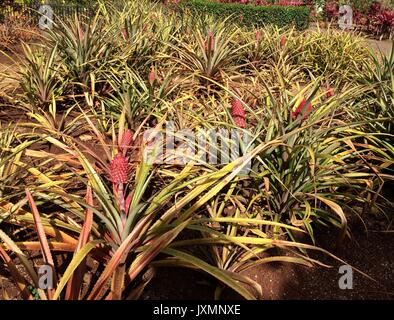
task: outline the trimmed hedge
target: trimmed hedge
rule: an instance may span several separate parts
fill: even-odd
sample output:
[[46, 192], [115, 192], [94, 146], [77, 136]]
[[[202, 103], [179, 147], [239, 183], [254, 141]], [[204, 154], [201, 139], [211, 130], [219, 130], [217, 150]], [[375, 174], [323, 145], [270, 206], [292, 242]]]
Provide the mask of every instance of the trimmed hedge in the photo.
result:
[[230, 18], [233, 22], [245, 25], [260, 27], [269, 24], [273, 24], [281, 27], [293, 25], [299, 30], [302, 30], [307, 28], [309, 24], [310, 8], [306, 6], [261, 6], [249, 4], [225, 3], [214, 2], [207, 0], [189, 0], [182, 2], [182, 6], [198, 13], [210, 14], [223, 17], [232, 16]]

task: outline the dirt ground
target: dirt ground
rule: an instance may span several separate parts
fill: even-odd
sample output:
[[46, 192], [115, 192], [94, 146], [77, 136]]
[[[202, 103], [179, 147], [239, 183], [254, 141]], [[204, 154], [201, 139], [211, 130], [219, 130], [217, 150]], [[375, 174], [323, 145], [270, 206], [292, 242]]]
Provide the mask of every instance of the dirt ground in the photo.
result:
[[8, 69], [13, 68], [11, 69], [16, 69], [18, 60], [18, 58], [22, 52], [22, 50], [21, 46], [17, 46], [17, 47], [12, 49], [12, 50], [5, 52], [0, 51], [0, 72], [3, 72]]
[[[334, 252], [336, 256], [344, 260], [351, 266], [358, 269], [374, 279], [372, 280], [353, 270], [353, 289], [341, 290], [338, 283], [340, 278], [339, 267], [343, 264], [321, 253], [309, 255], [312, 257], [333, 267], [329, 268], [319, 266], [308, 267], [286, 263], [276, 263], [264, 264], [249, 271], [245, 274], [259, 283], [263, 290], [263, 299], [268, 300], [386, 300], [394, 300], [394, 230], [389, 231], [375, 230], [376, 223], [380, 224], [384, 221], [370, 216], [367, 220], [371, 229], [367, 233], [362, 225], [356, 221], [351, 224], [352, 240], [348, 239], [340, 249]], [[143, 299], [150, 300], [162, 299], [167, 300], [188, 300], [192, 299], [205, 300], [213, 299], [216, 282], [196, 272], [182, 269], [163, 269], [157, 271], [157, 275], [148, 286], [144, 292]], [[317, 244], [332, 252], [335, 234], [323, 229], [318, 232]], [[228, 291], [223, 294], [223, 299], [240, 299], [240, 297]]]
[[7, 52], [0, 52], [0, 95], [1, 97], [1, 92], [5, 90], [4, 88], [10, 87], [14, 87], [16, 83], [15, 79], [10, 78], [5, 74], [15, 76], [18, 69], [18, 63], [22, 50], [20, 46], [19, 46], [11, 51]]

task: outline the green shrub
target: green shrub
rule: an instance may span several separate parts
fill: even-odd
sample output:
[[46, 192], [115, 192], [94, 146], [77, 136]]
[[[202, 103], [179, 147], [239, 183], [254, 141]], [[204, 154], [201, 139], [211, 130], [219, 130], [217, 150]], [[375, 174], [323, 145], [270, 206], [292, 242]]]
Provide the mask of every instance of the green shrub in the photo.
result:
[[260, 26], [272, 24], [280, 27], [284, 27], [290, 25], [294, 25], [297, 29], [302, 30], [307, 28], [309, 23], [310, 9], [305, 6], [300, 7], [292, 6], [261, 6], [227, 3], [221, 3], [204, 0], [192, 0], [190, 1], [183, 1], [182, 6], [197, 12], [199, 14], [209, 14], [226, 17], [230, 16], [232, 21], [242, 24], [252, 26]]

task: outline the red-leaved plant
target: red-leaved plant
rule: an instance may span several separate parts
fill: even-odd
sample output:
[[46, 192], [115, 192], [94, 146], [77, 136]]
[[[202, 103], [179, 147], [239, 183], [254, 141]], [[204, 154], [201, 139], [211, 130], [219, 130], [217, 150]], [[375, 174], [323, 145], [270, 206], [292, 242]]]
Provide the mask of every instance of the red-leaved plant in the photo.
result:
[[338, 15], [338, 4], [334, 2], [327, 2], [325, 5], [324, 9], [324, 13], [327, 20], [327, 21], [332, 22]]
[[378, 35], [383, 38], [388, 38], [393, 30], [394, 26], [394, 10], [389, 10], [385, 8], [379, 4], [374, 4], [370, 9], [368, 16], [369, 23], [370, 29], [374, 34]]

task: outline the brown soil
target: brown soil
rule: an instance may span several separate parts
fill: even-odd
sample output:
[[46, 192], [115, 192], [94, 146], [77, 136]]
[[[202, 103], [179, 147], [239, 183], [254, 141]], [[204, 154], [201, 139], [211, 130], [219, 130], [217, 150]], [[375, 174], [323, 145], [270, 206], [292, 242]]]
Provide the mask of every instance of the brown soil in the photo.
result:
[[15, 68], [18, 61], [18, 58], [21, 56], [22, 52], [22, 48], [20, 45], [14, 48], [10, 48], [10, 50], [6, 52], [0, 51], [0, 72], [3, 72], [10, 68]]
[[[360, 218], [354, 215], [348, 215], [351, 238], [347, 238], [341, 246], [335, 250], [333, 245], [336, 241], [337, 233], [331, 228], [316, 228], [316, 245], [334, 254], [351, 266], [368, 275], [369, 278], [354, 270], [353, 275], [353, 289], [343, 290], [339, 288], [338, 282], [342, 274], [339, 273], [339, 267], [345, 264], [320, 252], [309, 252], [310, 257], [332, 267], [329, 268], [320, 266], [308, 267], [287, 263], [272, 263], [261, 265], [247, 271], [245, 275], [256, 281], [262, 286], [264, 300], [351, 300], [394, 300], [394, 183], [386, 186], [383, 195], [391, 202], [386, 205], [383, 214], [365, 214]], [[173, 268], [157, 270], [156, 276], [147, 287], [142, 299], [187, 300], [194, 299], [205, 300], [214, 298], [214, 291], [217, 284], [215, 280], [194, 271]], [[227, 290], [222, 297], [226, 299], [241, 299], [236, 294]]]
[[[333, 267], [329, 268], [319, 266], [309, 267], [286, 263], [272, 263], [259, 266], [248, 271], [246, 275], [259, 283], [263, 290], [263, 299], [270, 300], [319, 300], [390, 299], [394, 299], [394, 231], [373, 231], [374, 227], [384, 221], [373, 217], [366, 217], [366, 223], [372, 228], [367, 234], [361, 223], [354, 221], [351, 226], [352, 234], [352, 239], [346, 241], [340, 249], [335, 252], [336, 256], [346, 261], [346, 263], [360, 270], [376, 280], [374, 281], [354, 271], [353, 289], [341, 290], [338, 283], [340, 277], [339, 268], [343, 263], [337, 261], [322, 253], [313, 254], [309, 256]], [[148, 286], [142, 298], [149, 300], [153, 299], [168, 300], [188, 300], [192, 299], [205, 300], [214, 298], [214, 292], [217, 282], [197, 272], [181, 269], [167, 269], [159, 269], [156, 276]], [[333, 252], [332, 244], [335, 240], [335, 233], [322, 228], [318, 233], [317, 244]], [[240, 297], [228, 291], [223, 294], [223, 299], [239, 299]], [[387, 227], [387, 219], [383, 222]]]
[[[287, 263], [272, 263], [259, 266], [248, 271], [246, 275], [259, 283], [263, 289], [263, 299], [270, 300], [323, 300], [394, 299], [394, 230], [388, 231], [371, 231], [367, 233], [360, 223], [356, 223], [351, 227], [353, 238], [346, 241], [343, 245], [335, 254], [348, 264], [360, 270], [375, 280], [372, 280], [354, 270], [353, 275], [353, 289], [343, 290], [339, 288], [338, 280], [343, 275], [339, 273], [339, 267], [344, 264], [333, 259], [322, 253], [313, 254], [309, 256], [333, 267], [329, 268], [319, 266], [308, 267]], [[197, 272], [175, 268], [158, 270], [157, 275], [148, 286], [142, 299], [182, 300], [197, 299], [205, 300], [214, 298], [214, 291], [215, 281]], [[332, 245], [335, 241], [335, 232], [320, 229], [317, 245], [332, 251]], [[239, 299], [240, 297], [231, 292], [224, 292], [223, 299]], [[367, 217], [369, 224], [382, 223], [376, 217]]]

